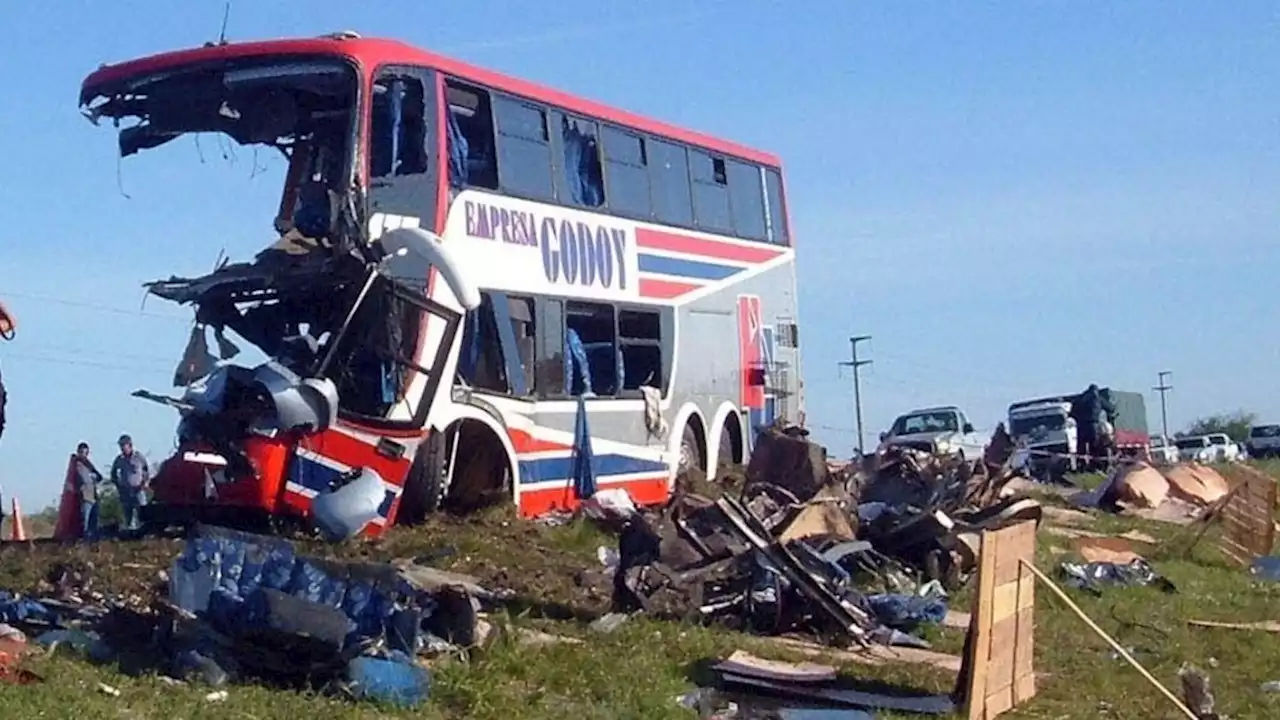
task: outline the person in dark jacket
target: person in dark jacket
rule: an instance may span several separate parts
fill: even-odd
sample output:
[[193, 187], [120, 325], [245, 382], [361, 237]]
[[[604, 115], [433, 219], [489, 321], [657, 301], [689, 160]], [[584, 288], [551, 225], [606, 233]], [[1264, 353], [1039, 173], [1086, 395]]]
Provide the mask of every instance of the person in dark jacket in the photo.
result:
[[1083, 457], [1085, 467], [1091, 467], [1093, 463], [1093, 456], [1096, 452], [1100, 427], [1098, 421], [1102, 405], [1101, 391], [1096, 384], [1090, 384], [1088, 388], [1076, 398], [1072, 405], [1070, 415], [1076, 421], [1078, 444], [1077, 452]]
[[90, 447], [87, 443], [81, 442], [78, 446], [74, 457], [76, 490], [78, 495], [81, 509], [81, 538], [90, 541], [96, 540], [98, 536], [99, 512], [99, 487], [104, 478], [89, 458]]

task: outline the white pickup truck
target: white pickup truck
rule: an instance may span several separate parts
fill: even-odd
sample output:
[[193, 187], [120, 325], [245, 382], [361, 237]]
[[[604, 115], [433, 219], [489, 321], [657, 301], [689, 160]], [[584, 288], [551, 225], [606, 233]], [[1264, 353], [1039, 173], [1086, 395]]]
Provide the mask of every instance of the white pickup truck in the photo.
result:
[[962, 411], [954, 406], [938, 407], [914, 410], [896, 418], [891, 428], [880, 436], [882, 450], [891, 447], [904, 447], [940, 455], [957, 455], [966, 461], [977, 461], [981, 458], [985, 449], [985, 439], [976, 433], [973, 426]]

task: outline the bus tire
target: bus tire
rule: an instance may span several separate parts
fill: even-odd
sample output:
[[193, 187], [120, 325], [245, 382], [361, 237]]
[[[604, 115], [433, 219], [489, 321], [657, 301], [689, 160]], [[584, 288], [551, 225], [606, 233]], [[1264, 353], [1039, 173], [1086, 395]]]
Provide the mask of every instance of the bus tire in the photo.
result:
[[397, 520], [398, 524], [416, 525], [424, 522], [429, 515], [439, 510], [443, 503], [445, 491], [445, 456], [446, 452], [445, 433], [441, 431], [432, 431], [421, 446], [408, 473], [404, 487]]
[[683, 474], [691, 470], [702, 468], [702, 453], [697, 431], [693, 426], [692, 422], [687, 422], [683, 428], [682, 435], [678, 468], [679, 473]]

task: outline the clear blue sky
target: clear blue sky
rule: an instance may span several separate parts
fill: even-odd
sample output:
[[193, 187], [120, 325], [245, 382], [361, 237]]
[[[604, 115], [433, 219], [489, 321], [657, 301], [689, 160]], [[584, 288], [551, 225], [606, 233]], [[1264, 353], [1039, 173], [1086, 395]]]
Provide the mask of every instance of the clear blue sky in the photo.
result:
[[[1280, 265], [1280, 11], [1278, 2], [1051, 2], [931, 3], [909, 10], [899, 2], [741, 0], [629, 3], [458, 3], [243, 0], [232, 5], [231, 39], [320, 34], [342, 28], [399, 38], [626, 108], [777, 152], [787, 165], [792, 216], [800, 247], [802, 337], [810, 423], [837, 455], [853, 447], [850, 379], [838, 371], [850, 334], [873, 334], [864, 389], [869, 435], [910, 405], [961, 403], [981, 426], [992, 427], [1010, 400], [1082, 388], [1091, 381], [1146, 391], [1163, 368], [1173, 370], [1170, 421], [1177, 428], [1200, 414], [1245, 408], [1280, 422], [1278, 310], [1271, 293]], [[175, 414], [127, 396], [139, 386], [166, 392], [188, 328], [187, 311], [153, 300], [142, 309], [142, 281], [210, 269], [221, 249], [242, 257], [270, 242], [282, 163], [241, 150], [182, 142], [117, 163], [114, 133], [82, 120], [75, 107], [79, 81], [99, 64], [215, 39], [223, 2], [59, 1], [48, 5], [10, 2], [0, 7], [0, 27], [8, 28], [0, 71], [0, 143], [8, 172], [0, 228], [0, 294], [21, 319], [19, 340], [0, 345], [0, 359], [10, 391], [10, 426], [0, 444], [0, 485], [32, 509], [54, 500], [68, 453], [83, 438], [105, 464], [122, 430], [157, 462], [172, 448]], [[1149, 393], [1149, 418], [1158, 424], [1158, 403]]]

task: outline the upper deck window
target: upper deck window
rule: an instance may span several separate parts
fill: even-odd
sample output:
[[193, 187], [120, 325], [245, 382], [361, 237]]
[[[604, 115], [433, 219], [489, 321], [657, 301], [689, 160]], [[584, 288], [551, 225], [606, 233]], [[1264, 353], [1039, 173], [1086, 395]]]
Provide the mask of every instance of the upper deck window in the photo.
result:
[[493, 103], [497, 120], [498, 144], [498, 169], [501, 186], [517, 194], [536, 199], [552, 200], [556, 197], [552, 174], [551, 150], [546, 111], [536, 105], [511, 98], [498, 96]]
[[693, 213], [689, 175], [689, 162], [685, 147], [660, 140], [653, 140], [649, 143], [650, 151], [650, 176], [652, 184], [653, 214], [657, 221], [678, 225], [692, 226], [693, 222]]
[[621, 213], [648, 218], [652, 213], [650, 193], [650, 181], [645, 141], [642, 136], [606, 125], [603, 132], [605, 163], [605, 178], [610, 208]]
[[561, 135], [561, 145], [563, 158], [562, 173], [563, 190], [560, 195], [566, 203], [589, 208], [601, 207], [605, 202], [605, 197], [598, 124], [593, 121], [557, 112], [554, 116]]
[[370, 161], [371, 176], [375, 178], [422, 174], [428, 170], [427, 129], [425, 114], [425, 96], [422, 82], [418, 78], [402, 77], [383, 77], [375, 81], [372, 102]]
[[732, 233], [733, 225], [729, 207], [728, 183], [725, 160], [695, 149], [690, 155], [696, 225], [701, 229], [719, 233]]
[[730, 159], [727, 164], [727, 174], [734, 229], [738, 236], [754, 240], [766, 240], [766, 228], [764, 186], [760, 169], [756, 166]]

